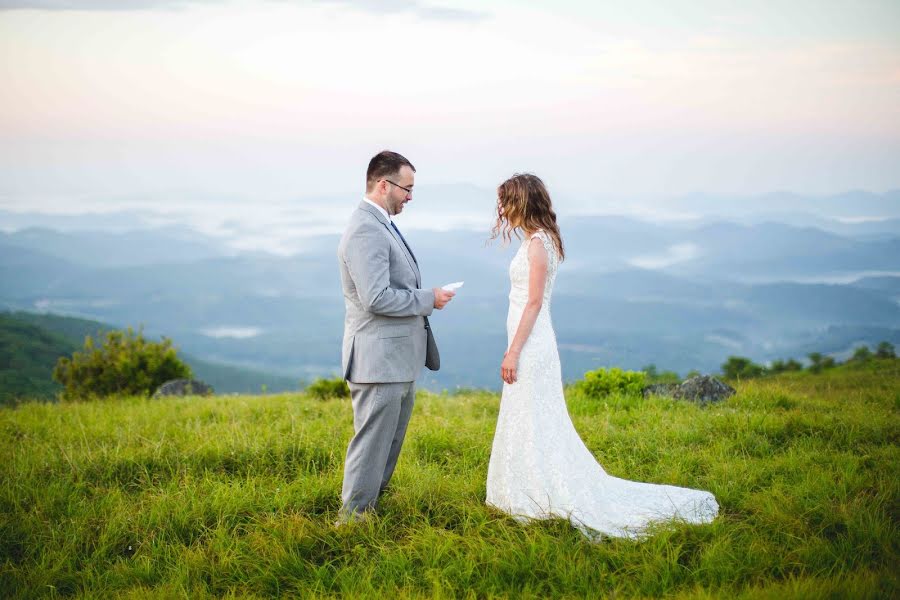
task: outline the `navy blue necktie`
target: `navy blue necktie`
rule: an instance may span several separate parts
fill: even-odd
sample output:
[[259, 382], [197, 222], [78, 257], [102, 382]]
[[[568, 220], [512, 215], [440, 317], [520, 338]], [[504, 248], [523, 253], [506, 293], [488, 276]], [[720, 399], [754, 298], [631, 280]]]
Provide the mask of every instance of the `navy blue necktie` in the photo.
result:
[[[396, 232], [408, 250], [410, 255], [417, 266], [417, 261], [413, 253], [405, 239], [402, 234], [396, 226], [392, 219], [391, 224], [393, 228]], [[434, 353], [437, 353], [437, 349], [431, 336], [430, 329], [430, 325], [428, 317], [424, 315], [424, 326], [427, 331], [428, 329], [429, 338], [427, 343], [434, 347]], [[439, 357], [438, 359], [438, 366], [439, 364]]]
[[393, 228], [399, 236], [403, 243], [406, 247], [410, 255], [417, 264], [417, 261], [411, 249], [402, 234], [396, 226], [392, 219], [391, 224]]

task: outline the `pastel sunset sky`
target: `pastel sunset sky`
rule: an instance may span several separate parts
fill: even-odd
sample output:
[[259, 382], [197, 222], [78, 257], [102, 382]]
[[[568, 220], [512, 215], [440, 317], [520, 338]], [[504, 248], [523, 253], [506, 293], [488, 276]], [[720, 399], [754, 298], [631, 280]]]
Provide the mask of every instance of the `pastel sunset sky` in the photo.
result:
[[677, 195], [695, 192], [751, 194], [782, 190], [821, 195], [859, 188], [879, 192], [900, 187], [900, 3], [895, 1], [704, 1], [634, 2], [387, 0], [259, 1], [121, 0], [0, 0], [0, 190], [4, 205], [24, 206], [40, 195], [93, 194], [110, 197], [182, 190], [262, 199], [361, 192], [368, 157], [384, 147], [406, 154], [418, 168], [417, 185], [464, 182], [491, 188], [514, 171], [536, 171], [555, 189], [571, 195]]

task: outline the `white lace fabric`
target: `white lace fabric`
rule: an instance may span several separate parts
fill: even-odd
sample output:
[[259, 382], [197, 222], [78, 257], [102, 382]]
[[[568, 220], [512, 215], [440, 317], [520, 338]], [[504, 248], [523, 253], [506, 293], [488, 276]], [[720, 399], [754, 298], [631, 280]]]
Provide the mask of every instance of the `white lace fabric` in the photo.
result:
[[[523, 521], [557, 517], [567, 519], [587, 535], [639, 538], [650, 523], [680, 519], [693, 524], [709, 523], [717, 515], [719, 507], [711, 492], [668, 485], [637, 482], [611, 476], [602, 468], [575, 430], [565, 404], [557, 343], [550, 316], [550, 304], [559, 258], [551, 238], [542, 230], [531, 235], [541, 240], [548, 254], [548, 265], [543, 303], [533, 329], [521, 351], [516, 383], [504, 384], [487, 477], [487, 503]], [[511, 262], [509, 270], [511, 284], [509, 311], [507, 321], [508, 345], [512, 342], [528, 297], [529, 262], [528, 247], [531, 239], [525, 239]]]

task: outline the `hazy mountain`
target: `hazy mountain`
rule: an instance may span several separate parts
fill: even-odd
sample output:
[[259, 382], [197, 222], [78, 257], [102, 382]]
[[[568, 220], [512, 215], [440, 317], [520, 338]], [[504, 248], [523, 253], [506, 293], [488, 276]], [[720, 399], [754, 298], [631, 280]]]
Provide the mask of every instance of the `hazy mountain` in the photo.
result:
[[0, 245], [17, 247], [64, 259], [68, 262], [94, 267], [134, 266], [165, 263], [189, 262], [231, 254], [220, 242], [197, 233], [185, 227], [172, 227], [122, 232], [86, 231], [62, 232], [45, 228], [30, 227], [10, 233], [0, 233]]
[[864, 277], [852, 282], [853, 286], [884, 293], [890, 296], [900, 296], [900, 276], [881, 276], [877, 277]]
[[705, 194], [694, 194], [661, 202], [670, 210], [722, 219], [730, 219], [762, 214], [774, 215], [806, 213], [832, 219], [840, 218], [847, 219], [882, 217], [900, 218], [900, 190], [892, 190], [882, 194], [856, 190], [841, 193], [815, 197], [786, 192], [778, 192], [748, 197], [725, 196]]
[[[808, 213], [788, 213], [776, 214], [763, 213], [733, 220], [746, 225], [754, 225], [769, 222], [776, 222], [797, 227], [810, 227], [845, 237], [873, 240], [872, 241], [900, 236], [900, 218], [879, 217], [844, 220], [837, 218], [827, 218]], [[717, 219], [710, 219], [706, 222], [715, 222]]]
[[30, 228], [44, 228], [62, 232], [75, 231], [90, 231], [121, 232], [154, 227], [158, 221], [158, 214], [151, 211], [128, 209], [124, 209], [108, 212], [98, 212], [84, 211], [73, 214], [71, 210], [64, 212], [16, 211], [0, 209], [0, 222], [4, 231], [13, 231]]
[[[841, 352], [863, 338], [873, 345], [884, 339], [898, 344], [900, 278], [888, 276], [900, 272], [900, 236], [875, 239], [770, 221], [749, 224], [723, 221], [653, 223], [625, 216], [586, 216], [561, 218], [567, 253], [557, 279], [552, 308], [567, 380], [603, 364], [637, 368], [649, 363], [686, 373], [689, 369], [716, 370], [729, 354], [742, 354], [758, 361], [802, 355], [808, 351]], [[229, 256], [231, 246], [189, 231], [157, 228], [126, 235], [71, 232], [24, 231], [0, 237], [0, 307], [49, 311], [125, 326], [144, 324], [147, 335], [168, 335], [191, 355], [299, 379], [338, 373], [344, 309], [337, 266], [338, 234], [303, 230], [290, 257], [252, 251]], [[442, 353], [442, 371], [423, 373], [422, 384], [435, 388], [463, 385], [497, 386], [496, 368], [505, 348], [509, 260], [520, 244], [487, 243], [489, 219], [483, 229], [418, 228], [405, 214], [400, 225], [421, 263], [425, 287], [461, 280], [467, 282], [447, 310], [435, 313], [432, 322]], [[477, 215], [471, 189], [447, 187], [447, 204], [455, 193], [463, 210]], [[883, 199], [875, 198], [869, 207], [884, 209]]]
[[41, 297], [54, 294], [60, 285], [78, 277], [81, 273], [89, 271], [63, 259], [25, 248], [0, 243], [0, 298], [20, 302], [38, 302]]
[[[177, 223], [198, 231], [213, 231], [224, 236], [247, 236], [249, 245], [239, 243], [238, 248], [266, 248], [266, 244], [253, 247], [253, 242], [266, 242], [266, 236], [303, 238], [324, 233], [339, 233], [362, 196], [362, 190], [261, 202], [259, 198], [248, 198], [180, 192], [171, 197], [133, 197], [36, 199], [31, 210], [0, 210], [0, 230], [11, 231], [32, 227], [48, 228], [59, 231], [97, 231], [120, 232], [158, 228], [162, 224]], [[698, 194], [673, 198], [596, 197], [589, 194], [554, 194], [554, 203], [561, 220], [574, 222], [588, 216], [606, 215], [610, 221], [626, 214], [644, 221], [660, 222], [675, 228], [721, 221], [754, 224], [770, 221], [803, 227], [812, 227], [848, 236], [863, 236], [871, 234], [900, 234], [896, 223], [900, 216], [900, 189], [881, 194], [859, 191], [823, 196], [808, 196], [783, 192], [753, 196]], [[465, 184], [430, 184], [424, 182], [418, 185], [413, 201], [397, 220], [405, 230], [420, 229], [444, 231], [459, 229], [487, 232], [493, 222], [496, 200], [496, 189]], [[92, 211], [72, 215], [73, 207], [92, 206], [122, 207], [108, 212]], [[303, 243], [291, 238], [293, 252], [301, 251]]]

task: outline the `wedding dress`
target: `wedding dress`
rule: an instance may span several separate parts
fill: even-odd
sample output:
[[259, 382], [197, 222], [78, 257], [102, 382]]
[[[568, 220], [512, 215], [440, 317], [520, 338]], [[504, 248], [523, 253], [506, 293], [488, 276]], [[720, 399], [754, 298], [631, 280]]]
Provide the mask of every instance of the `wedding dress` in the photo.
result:
[[[487, 503], [522, 520], [562, 517], [592, 538], [603, 534], [614, 537], [641, 538], [649, 523], [679, 519], [695, 524], [711, 522], [718, 512], [718, 504], [710, 492], [679, 487], [626, 480], [608, 474], [589, 451], [574, 428], [565, 404], [557, 344], [550, 317], [550, 304], [559, 258], [551, 239], [543, 230], [531, 235], [541, 240], [548, 254], [548, 265], [543, 302], [537, 320], [520, 354], [516, 383], [504, 384], [487, 477]], [[528, 298], [529, 261], [528, 250], [530, 239], [525, 239], [510, 265], [511, 292], [507, 323], [508, 343], [512, 342]]]

